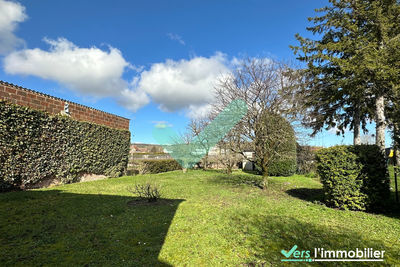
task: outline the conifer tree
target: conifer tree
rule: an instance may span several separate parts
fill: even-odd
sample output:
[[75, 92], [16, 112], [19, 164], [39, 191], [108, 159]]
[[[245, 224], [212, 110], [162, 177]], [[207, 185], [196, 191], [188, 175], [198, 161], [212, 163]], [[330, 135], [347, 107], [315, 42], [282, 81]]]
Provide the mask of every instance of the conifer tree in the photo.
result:
[[400, 35], [400, 10], [398, 0], [344, 0], [340, 1], [330, 0], [331, 6], [316, 10], [324, 14], [320, 16], [308, 19], [315, 25], [306, 29], [319, 36], [321, 40], [313, 40], [296, 35], [300, 43], [300, 47], [292, 47], [300, 60], [307, 63], [306, 73], [309, 83], [305, 89], [306, 101], [306, 106], [310, 108], [309, 125], [317, 132], [325, 126], [337, 128], [342, 131], [348, 126], [354, 130], [354, 143], [359, 144], [359, 133], [360, 121], [365, 128], [366, 120], [376, 120], [376, 143], [383, 151], [385, 147], [385, 130], [386, 126], [385, 113], [385, 107], [391, 102], [391, 96], [398, 88], [400, 73], [399, 63], [400, 59], [399, 47]]

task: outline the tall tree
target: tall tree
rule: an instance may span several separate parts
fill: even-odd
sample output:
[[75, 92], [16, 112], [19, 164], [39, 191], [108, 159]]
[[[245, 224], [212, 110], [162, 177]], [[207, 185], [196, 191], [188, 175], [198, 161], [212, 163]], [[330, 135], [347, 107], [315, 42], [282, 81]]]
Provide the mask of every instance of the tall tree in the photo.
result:
[[364, 1], [359, 5], [359, 13], [365, 22], [363, 26], [365, 33], [363, 47], [359, 54], [363, 57], [364, 64], [363, 68], [369, 82], [372, 86], [375, 103], [376, 143], [384, 152], [385, 146], [385, 130], [388, 123], [386, 119], [385, 111], [387, 107], [392, 105], [393, 97], [399, 89], [400, 75], [400, 54], [399, 50], [400, 46], [400, 3], [396, 0]]
[[363, 88], [368, 88], [366, 82], [356, 74], [354, 69], [348, 67], [357, 64], [356, 50], [359, 40], [363, 35], [360, 27], [362, 23], [350, 8], [352, 1], [330, 1], [332, 6], [316, 10], [324, 15], [308, 19], [315, 25], [306, 29], [316, 35], [321, 36], [320, 40], [312, 40], [308, 38], [303, 38], [297, 33], [296, 37], [301, 45], [297, 47], [292, 47], [300, 60], [307, 63], [305, 71], [307, 82], [304, 92], [305, 105], [309, 110], [305, 123], [313, 129], [313, 136], [326, 126], [327, 129], [336, 127], [342, 134], [348, 126], [354, 133], [354, 144], [360, 144], [360, 122], [365, 127], [369, 112], [367, 106], [370, 92]]
[[308, 19], [314, 22], [314, 26], [306, 29], [322, 37], [320, 40], [313, 40], [296, 35], [301, 47], [293, 47], [294, 51], [299, 55], [299, 59], [307, 63], [306, 73], [310, 82], [306, 92], [307, 97], [306, 105], [311, 109], [310, 116], [310, 124], [315, 132], [320, 130], [326, 125], [330, 127], [337, 127], [342, 130], [349, 126], [354, 130], [354, 143], [359, 145], [360, 141], [359, 131], [360, 121], [365, 128], [366, 121], [373, 118], [376, 123], [376, 142], [383, 152], [385, 145], [385, 108], [391, 95], [399, 81], [399, 52], [394, 50], [399, 47], [398, 36], [400, 29], [399, 3], [395, 0], [344, 0], [340, 1], [330, 0], [331, 5], [316, 11], [323, 12], [322, 16]]

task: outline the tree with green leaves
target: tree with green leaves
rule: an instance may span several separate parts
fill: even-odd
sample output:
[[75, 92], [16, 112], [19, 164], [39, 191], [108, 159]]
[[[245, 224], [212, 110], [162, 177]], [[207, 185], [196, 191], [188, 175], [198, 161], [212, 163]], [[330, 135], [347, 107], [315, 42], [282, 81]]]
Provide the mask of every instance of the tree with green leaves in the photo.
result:
[[254, 142], [255, 162], [264, 178], [264, 182], [263, 186], [266, 188], [268, 184], [268, 177], [270, 173], [270, 168], [275, 164], [278, 169], [280, 164], [282, 168], [286, 167], [293, 170], [293, 174], [296, 169], [296, 137], [292, 126], [285, 118], [278, 114], [267, 111], [263, 111], [256, 123], [254, 128], [255, 136]]
[[375, 119], [376, 125], [376, 143], [383, 151], [385, 147], [385, 130], [386, 126], [385, 113], [385, 108], [391, 100], [391, 96], [398, 88], [400, 73], [399, 65], [400, 61], [399, 45], [400, 23], [400, 7], [397, 0], [344, 0], [340, 1], [330, 0], [331, 6], [316, 10], [323, 15], [308, 19], [315, 25], [306, 29], [321, 37], [318, 41], [296, 35], [300, 43], [300, 47], [292, 47], [300, 60], [307, 63], [305, 73], [308, 82], [304, 91], [305, 97], [305, 104], [309, 109], [308, 124], [314, 129], [314, 134], [326, 126], [330, 128], [337, 127], [342, 133], [347, 126], [354, 130], [354, 144], [360, 144], [360, 122], [365, 129], [366, 121]]

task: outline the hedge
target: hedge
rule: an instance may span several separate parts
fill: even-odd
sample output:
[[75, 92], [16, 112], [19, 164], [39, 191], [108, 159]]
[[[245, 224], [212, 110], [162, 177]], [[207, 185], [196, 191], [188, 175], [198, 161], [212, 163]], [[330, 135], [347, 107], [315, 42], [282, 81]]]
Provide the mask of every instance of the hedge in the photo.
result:
[[323, 184], [326, 204], [332, 207], [351, 210], [374, 210], [381, 209], [390, 196], [390, 182], [385, 157], [376, 145], [362, 145], [360, 146], [337, 146], [320, 150], [317, 154], [317, 171]]
[[173, 159], [165, 159], [161, 160], [155, 159], [147, 159], [143, 160], [134, 160], [132, 166], [133, 164], [133, 169], [137, 171], [140, 174], [146, 174], [150, 173], [152, 174], [165, 172], [177, 170], [181, 170], [183, 168], [182, 167], [178, 162]]
[[130, 133], [126, 130], [113, 129], [108, 127], [87, 122], [76, 121], [66, 116], [57, 115], [53, 116], [48, 113], [0, 101], [0, 191], [6, 191], [11, 189], [20, 188], [35, 184], [47, 179], [57, 179], [64, 183], [74, 182], [83, 174], [87, 173], [96, 174], [103, 174], [109, 176], [119, 176], [126, 172], [130, 142]]

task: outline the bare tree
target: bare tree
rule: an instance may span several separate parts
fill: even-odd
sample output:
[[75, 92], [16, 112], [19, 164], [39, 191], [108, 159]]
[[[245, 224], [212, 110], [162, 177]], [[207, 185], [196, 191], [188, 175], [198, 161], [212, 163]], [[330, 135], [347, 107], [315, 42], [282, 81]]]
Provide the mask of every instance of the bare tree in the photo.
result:
[[242, 158], [239, 154], [235, 153], [233, 153], [231, 149], [230, 150], [231, 145], [225, 141], [221, 141], [218, 145], [218, 149], [217, 153], [214, 157], [220, 165], [224, 166], [226, 174], [231, 174], [233, 168]]
[[229, 144], [229, 147], [233, 152], [241, 155], [246, 159], [254, 163], [256, 158], [249, 158], [245, 152], [250, 150], [257, 151], [257, 144], [267, 141], [263, 132], [257, 130], [261, 124], [263, 114], [278, 114], [293, 122], [296, 119], [302, 109], [298, 95], [302, 83], [298, 82], [301, 77], [299, 72], [290, 68], [288, 65], [269, 59], [263, 58], [246, 58], [240, 64], [234, 72], [229, 75], [222, 77], [215, 88], [216, 100], [213, 104], [211, 118], [217, 114], [232, 101], [236, 99], [241, 99], [245, 101], [248, 107], [248, 113], [225, 138], [224, 142]]
[[[208, 132], [204, 132], [204, 130], [209, 123], [209, 119], [207, 118], [195, 118], [197, 119], [192, 119], [187, 127], [188, 133], [188, 134], [193, 137], [190, 139], [197, 137], [197, 141], [200, 145], [205, 151], [206, 152], [204, 158], [202, 159], [203, 163], [203, 169], [205, 170], [207, 169], [209, 152], [212, 147], [210, 141], [213, 139], [208, 136], [207, 135], [211, 134]], [[200, 133], [202, 133], [203, 132], [202, 136]]]

